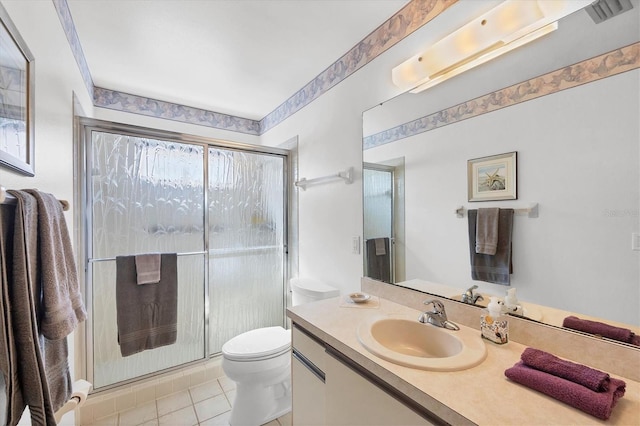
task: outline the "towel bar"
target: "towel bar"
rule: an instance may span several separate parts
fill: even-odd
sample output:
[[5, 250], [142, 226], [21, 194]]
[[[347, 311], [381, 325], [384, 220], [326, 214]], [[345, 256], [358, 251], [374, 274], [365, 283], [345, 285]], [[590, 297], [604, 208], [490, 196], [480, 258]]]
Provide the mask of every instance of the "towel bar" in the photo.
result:
[[[530, 218], [539, 218], [539, 207], [538, 203], [533, 203], [530, 207], [526, 208], [520, 208], [514, 209], [514, 214], [522, 216], [526, 215]], [[464, 206], [459, 206], [455, 211], [457, 217], [462, 219], [465, 215], [465, 210], [466, 210]]]
[[[0, 186], [0, 204], [6, 204], [13, 205], [17, 202], [16, 198], [9, 194], [7, 192], [6, 188], [2, 186]], [[70, 207], [70, 203], [66, 200], [59, 200], [59, 201], [62, 205], [63, 211], [68, 211]]]
[[318, 178], [310, 179], [303, 178], [295, 182], [295, 186], [299, 187], [305, 190], [308, 185], [318, 184], [333, 181], [339, 179], [343, 179], [347, 185], [353, 183], [353, 167], [350, 168], [342, 172], [335, 174]]

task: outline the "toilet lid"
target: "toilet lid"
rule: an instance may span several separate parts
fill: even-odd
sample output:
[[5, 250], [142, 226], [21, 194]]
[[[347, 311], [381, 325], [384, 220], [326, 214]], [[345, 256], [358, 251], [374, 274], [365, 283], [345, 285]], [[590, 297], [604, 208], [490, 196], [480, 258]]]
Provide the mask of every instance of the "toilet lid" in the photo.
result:
[[254, 360], [272, 356], [289, 350], [291, 345], [291, 334], [290, 330], [285, 330], [283, 327], [277, 326], [257, 329], [246, 332], [235, 337], [226, 342], [222, 347], [223, 356], [232, 360]]
[[313, 298], [325, 299], [339, 295], [339, 290], [336, 288], [323, 283], [314, 279], [306, 278], [291, 278], [290, 283], [291, 289], [303, 295]]

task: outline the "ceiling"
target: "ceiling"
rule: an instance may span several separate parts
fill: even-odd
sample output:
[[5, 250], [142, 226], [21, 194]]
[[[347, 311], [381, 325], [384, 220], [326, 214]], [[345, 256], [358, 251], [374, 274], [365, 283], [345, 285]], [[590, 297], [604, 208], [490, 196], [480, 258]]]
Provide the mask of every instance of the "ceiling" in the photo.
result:
[[71, 13], [95, 86], [255, 120], [261, 119], [309, 82], [405, 5], [406, 0], [96, 0], [67, 0]]

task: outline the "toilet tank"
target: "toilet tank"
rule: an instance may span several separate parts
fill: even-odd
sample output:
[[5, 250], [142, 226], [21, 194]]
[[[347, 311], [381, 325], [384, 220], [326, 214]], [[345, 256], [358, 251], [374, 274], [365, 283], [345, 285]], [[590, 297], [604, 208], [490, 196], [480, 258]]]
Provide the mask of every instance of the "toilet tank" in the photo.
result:
[[339, 290], [324, 283], [318, 280], [310, 278], [292, 278], [290, 281], [290, 285], [292, 292], [292, 304], [293, 306], [311, 302], [318, 300], [334, 297], [339, 295]]

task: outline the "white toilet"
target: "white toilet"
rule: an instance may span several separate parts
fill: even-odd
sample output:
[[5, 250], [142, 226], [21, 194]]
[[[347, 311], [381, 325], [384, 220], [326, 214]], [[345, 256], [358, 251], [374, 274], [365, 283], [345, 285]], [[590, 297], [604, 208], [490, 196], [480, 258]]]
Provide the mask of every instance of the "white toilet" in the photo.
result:
[[[236, 394], [229, 422], [231, 426], [255, 426], [267, 423], [291, 411], [290, 367], [291, 331], [278, 326], [256, 329], [241, 334], [227, 341], [222, 347], [222, 368], [228, 378], [236, 382]], [[290, 280], [292, 295], [292, 304], [296, 305], [339, 295], [339, 290], [315, 280], [295, 278]]]

